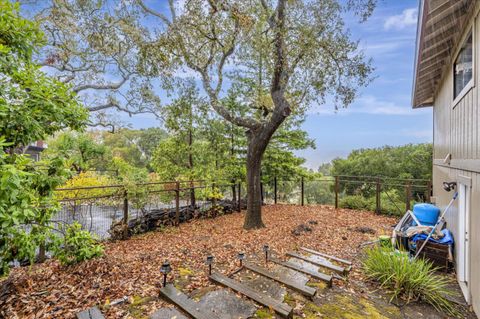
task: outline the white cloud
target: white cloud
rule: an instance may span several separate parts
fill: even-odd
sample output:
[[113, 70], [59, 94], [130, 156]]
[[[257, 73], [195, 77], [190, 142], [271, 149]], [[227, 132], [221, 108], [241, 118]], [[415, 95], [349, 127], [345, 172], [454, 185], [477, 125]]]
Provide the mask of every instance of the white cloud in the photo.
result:
[[409, 104], [401, 105], [393, 101], [387, 101], [379, 99], [377, 97], [370, 95], [360, 96], [352, 105], [345, 109], [341, 109], [336, 112], [335, 113], [334, 106], [329, 103], [313, 107], [309, 112], [309, 114], [329, 115], [337, 114], [339, 115], [360, 114], [383, 115], [393, 115], [404, 116], [419, 115], [419, 113], [428, 111], [428, 109], [418, 110], [413, 110]]
[[349, 109], [353, 112], [371, 114], [396, 115], [410, 115], [414, 112], [408, 105], [402, 106], [398, 105], [394, 102], [390, 101], [383, 101], [376, 98], [375, 96], [367, 95], [358, 99], [356, 105], [354, 105]]
[[398, 15], [394, 15], [389, 17], [385, 20], [384, 27], [385, 30], [395, 29], [398, 30], [404, 29], [408, 27], [414, 26], [417, 24], [417, 20], [418, 12], [417, 8], [408, 8], [410, 9], [405, 9], [402, 13]]

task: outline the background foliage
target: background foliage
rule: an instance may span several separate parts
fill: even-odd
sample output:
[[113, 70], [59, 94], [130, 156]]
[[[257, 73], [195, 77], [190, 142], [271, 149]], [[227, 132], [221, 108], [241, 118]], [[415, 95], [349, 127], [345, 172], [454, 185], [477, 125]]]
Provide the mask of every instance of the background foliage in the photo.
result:
[[[13, 3], [7, 0], [0, 0], [0, 123], [0, 200], [0, 274], [8, 273], [11, 264], [16, 261], [23, 261], [33, 262], [38, 250], [38, 259], [43, 261], [47, 250], [60, 251], [63, 243], [50, 219], [59, 206], [52, 192], [68, 177], [70, 172], [65, 165], [64, 158], [60, 156], [34, 163], [31, 158], [23, 154], [27, 146], [31, 143], [44, 138], [64, 128], [81, 129], [86, 124], [87, 112], [77, 101], [74, 93], [70, 91], [68, 86], [48, 76], [40, 70], [38, 65], [32, 61], [32, 56], [44, 43], [43, 35], [36, 24], [21, 17], [18, 2]], [[85, 240], [86, 236], [77, 237], [78, 233], [74, 228], [69, 235], [79, 243]], [[70, 251], [74, 255], [81, 252], [74, 249]]]

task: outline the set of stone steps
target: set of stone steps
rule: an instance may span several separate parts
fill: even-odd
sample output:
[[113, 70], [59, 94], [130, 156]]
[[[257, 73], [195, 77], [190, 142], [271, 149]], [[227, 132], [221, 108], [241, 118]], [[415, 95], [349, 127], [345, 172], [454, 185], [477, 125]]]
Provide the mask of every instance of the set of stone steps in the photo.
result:
[[[289, 252], [285, 255], [291, 259], [286, 261], [273, 257], [269, 257], [268, 261], [278, 265], [277, 271], [273, 271], [254, 262], [246, 261], [241, 268], [256, 274], [261, 278], [255, 282], [247, 280], [241, 281], [216, 272], [212, 273], [208, 278], [213, 282], [244, 296], [258, 304], [270, 309], [280, 316], [286, 318], [293, 318], [293, 309], [280, 298], [272, 297], [266, 287], [259, 282], [271, 281], [310, 298], [315, 297], [316, 289], [306, 285], [307, 276], [305, 280], [294, 278], [296, 274], [302, 274], [324, 282], [331, 287], [334, 277], [347, 275], [351, 268], [351, 262], [331, 256], [306, 248], [301, 248], [301, 252]], [[226, 310], [223, 314], [200, 307], [199, 303], [187, 298], [189, 302], [185, 302], [186, 296], [170, 286], [161, 289], [161, 295], [193, 318], [217, 318], [228, 319], [249, 317], [249, 315], [242, 316], [237, 312]], [[162, 319], [167, 317], [158, 317], [155, 313], [151, 319]], [[246, 302], [237, 297], [237, 303]]]
[[[311, 299], [315, 297], [317, 290], [306, 284], [311, 278], [325, 282], [328, 287], [332, 286], [333, 278], [344, 278], [351, 269], [353, 263], [306, 248], [302, 248], [297, 252], [289, 252], [285, 255], [290, 260], [283, 260], [273, 257], [268, 258], [271, 267], [264, 266], [265, 262], [245, 261], [235, 275], [226, 276], [218, 272], [213, 272], [208, 276], [212, 282], [228, 289], [218, 289], [207, 294], [198, 301], [193, 300], [170, 284], [160, 289], [161, 296], [181, 311], [173, 308], [163, 308], [152, 314], [151, 319], [186, 319], [190, 318], [199, 319], [234, 319], [251, 317], [256, 310], [255, 304], [267, 307], [281, 317], [288, 318], [293, 318], [293, 308], [283, 301], [287, 289]], [[239, 294], [247, 298], [240, 298], [235, 294]]]

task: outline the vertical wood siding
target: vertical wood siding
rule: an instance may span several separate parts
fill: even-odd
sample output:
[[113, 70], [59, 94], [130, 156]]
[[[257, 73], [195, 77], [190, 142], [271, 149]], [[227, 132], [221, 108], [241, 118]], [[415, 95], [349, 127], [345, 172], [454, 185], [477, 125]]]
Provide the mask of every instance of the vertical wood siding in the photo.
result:
[[446, 72], [439, 90], [435, 98], [434, 115], [434, 132], [435, 150], [434, 155], [436, 159], [443, 159], [448, 153], [452, 153], [452, 159], [480, 159], [480, 131], [479, 127], [480, 111], [478, 107], [478, 93], [480, 82], [480, 74], [479, 61], [478, 57], [480, 52], [480, 21], [475, 24], [474, 36], [475, 40], [474, 65], [475, 65], [474, 78], [475, 86], [459, 101], [457, 105], [453, 106], [453, 66], [450, 65]]
[[[480, 19], [478, 15], [473, 31], [474, 35], [474, 86], [455, 107], [453, 103], [453, 64], [446, 69], [442, 82], [435, 98], [434, 107], [434, 159], [443, 160], [448, 153], [452, 153], [452, 160], [480, 160], [480, 130], [479, 125], [480, 117], [479, 98], [480, 76]], [[442, 187], [442, 181], [455, 181], [459, 175], [470, 177], [472, 181], [470, 216], [470, 289], [474, 310], [480, 317], [480, 266], [480, 173], [476, 172], [437, 165], [433, 167], [433, 190], [437, 205], [443, 210], [450, 200], [453, 194], [445, 192]], [[446, 217], [448, 226], [455, 238], [457, 231], [458, 201]], [[470, 31], [465, 29], [465, 33]]]

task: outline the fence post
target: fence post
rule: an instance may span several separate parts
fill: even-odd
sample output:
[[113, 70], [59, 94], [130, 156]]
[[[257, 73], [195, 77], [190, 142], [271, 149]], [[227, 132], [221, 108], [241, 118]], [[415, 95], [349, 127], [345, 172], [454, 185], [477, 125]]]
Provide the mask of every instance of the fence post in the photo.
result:
[[238, 182], [238, 211], [241, 212], [242, 210], [242, 198], [240, 197], [241, 193], [242, 186], [242, 182]]
[[334, 189], [335, 193], [335, 207], [337, 210], [339, 205], [338, 201], [339, 185], [339, 176], [335, 176], [335, 185]]
[[238, 185], [238, 211], [241, 212], [241, 182], [239, 182]]
[[123, 221], [126, 227], [124, 229], [124, 233], [123, 235], [125, 239], [128, 237], [128, 226], [129, 210], [128, 205], [129, 207], [128, 200], [128, 194], [126, 189], [124, 192], [123, 211]]
[[408, 181], [406, 185], [406, 209], [407, 211], [411, 209], [410, 205], [411, 197], [411, 181]]
[[301, 180], [301, 206], [304, 206], [304, 178], [302, 175]]
[[277, 178], [275, 175], [274, 180], [274, 204], [277, 204]]
[[179, 203], [180, 182], [178, 181], [176, 181], [175, 188], [175, 213], [176, 211], [175, 218], [175, 225], [178, 226], [180, 222], [180, 201]]
[[212, 191], [213, 195], [212, 204], [213, 207], [217, 206], [216, 195], [216, 189], [215, 185], [216, 186], [215, 182], [212, 182]]
[[427, 184], [426, 201], [428, 203], [432, 202], [431, 201], [432, 184], [432, 182], [430, 181], [428, 181]]
[[381, 213], [381, 181], [380, 177], [377, 177], [376, 184], [376, 213], [379, 214]]

